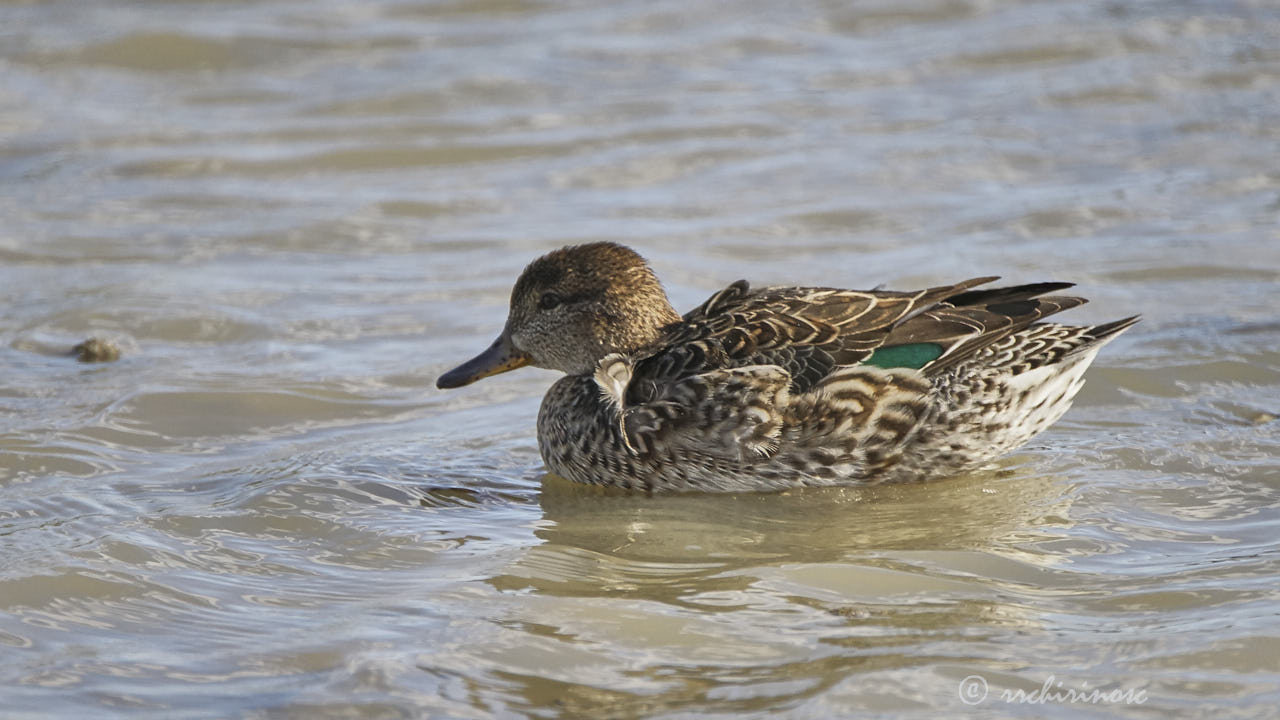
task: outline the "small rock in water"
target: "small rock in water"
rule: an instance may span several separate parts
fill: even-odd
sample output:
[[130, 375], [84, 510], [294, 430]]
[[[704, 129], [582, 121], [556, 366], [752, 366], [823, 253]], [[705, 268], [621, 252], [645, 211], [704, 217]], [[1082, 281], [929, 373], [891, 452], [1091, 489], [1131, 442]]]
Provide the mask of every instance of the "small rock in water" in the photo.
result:
[[73, 348], [72, 354], [81, 362], [110, 362], [120, 359], [120, 349], [110, 341], [99, 338], [90, 338]]

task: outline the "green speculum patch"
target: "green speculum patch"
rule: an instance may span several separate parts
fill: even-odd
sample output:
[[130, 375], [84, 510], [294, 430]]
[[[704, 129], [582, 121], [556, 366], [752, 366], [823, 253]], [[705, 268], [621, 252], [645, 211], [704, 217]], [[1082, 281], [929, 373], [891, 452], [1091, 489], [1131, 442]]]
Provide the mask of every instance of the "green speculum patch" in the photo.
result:
[[906, 368], [919, 369], [930, 362], [938, 358], [943, 352], [943, 346], [935, 343], [916, 343], [905, 345], [878, 348], [863, 364], [884, 368]]

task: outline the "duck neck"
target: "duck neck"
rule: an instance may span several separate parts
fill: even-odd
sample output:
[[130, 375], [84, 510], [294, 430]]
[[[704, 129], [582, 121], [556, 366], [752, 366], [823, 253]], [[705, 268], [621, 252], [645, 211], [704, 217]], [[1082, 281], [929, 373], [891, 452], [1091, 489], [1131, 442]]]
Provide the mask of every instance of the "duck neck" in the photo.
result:
[[682, 321], [665, 296], [660, 297], [661, 302], [649, 302], [633, 305], [624, 309], [625, 316], [606, 324], [609, 336], [602, 339], [601, 346], [609, 350], [604, 354], [617, 353], [632, 354], [659, 343], [671, 328]]

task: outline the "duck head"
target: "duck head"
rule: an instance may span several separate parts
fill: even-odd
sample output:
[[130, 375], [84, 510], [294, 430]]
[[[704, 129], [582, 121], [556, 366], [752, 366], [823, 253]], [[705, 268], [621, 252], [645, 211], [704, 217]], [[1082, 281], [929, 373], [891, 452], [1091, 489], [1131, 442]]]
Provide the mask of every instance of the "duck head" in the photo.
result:
[[592, 373], [600, 359], [611, 353], [631, 353], [658, 340], [665, 327], [682, 319], [671, 306], [661, 285], [644, 259], [629, 248], [613, 243], [593, 243], [562, 248], [536, 259], [524, 270], [513, 288], [507, 322], [501, 334], [486, 351], [439, 377], [437, 388], [457, 388], [488, 376], [530, 365], [575, 374]]

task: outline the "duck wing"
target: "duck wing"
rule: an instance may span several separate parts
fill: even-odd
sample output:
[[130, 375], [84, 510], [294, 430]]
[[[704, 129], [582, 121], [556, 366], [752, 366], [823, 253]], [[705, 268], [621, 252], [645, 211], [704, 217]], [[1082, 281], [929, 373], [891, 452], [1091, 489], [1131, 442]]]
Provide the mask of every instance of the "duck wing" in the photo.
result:
[[671, 328], [655, 350], [637, 355], [627, 398], [633, 405], [654, 399], [665, 385], [711, 371], [762, 365], [779, 366], [789, 377], [789, 391], [800, 394], [813, 388], [836, 367], [858, 364], [873, 356], [895, 328], [946, 300], [997, 278], [985, 277], [912, 292], [862, 291], [825, 288], [769, 287], [753, 290], [745, 280], [735, 282], [684, 316], [683, 321]]
[[685, 443], [705, 454], [739, 461], [770, 456], [777, 447], [787, 397], [814, 389], [840, 367], [856, 365], [870, 358], [897, 327], [949, 298], [997, 278], [986, 277], [913, 292], [861, 291], [820, 288], [770, 287], [754, 290], [743, 280], [732, 284], [689, 313], [669, 331], [655, 349], [628, 357], [615, 354], [604, 360], [596, 377], [600, 389], [617, 409], [621, 434], [629, 448], [642, 456]]
[[[885, 337], [882, 344], [864, 363], [885, 368], [908, 367], [919, 370], [927, 376], [936, 376], [971, 358], [979, 352], [1049, 316], [1088, 302], [1084, 298], [1069, 296], [1039, 296], [1071, 287], [1071, 283], [1037, 283], [997, 289], [969, 291], [954, 295], [894, 326]], [[1056, 355], [1046, 346], [1042, 365], [1054, 361], [1071, 349], [1069, 342]], [[1033, 348], [1021, 348], [1034, 356]]]

